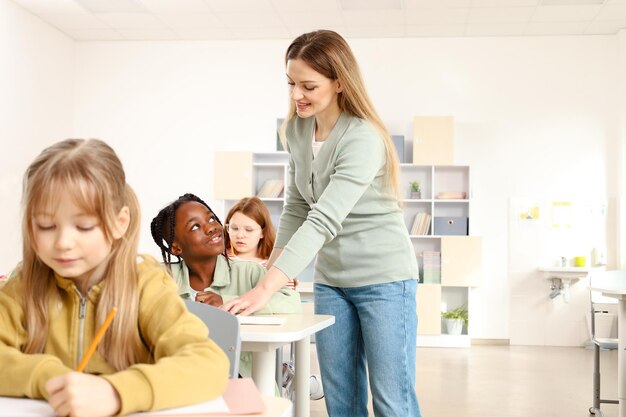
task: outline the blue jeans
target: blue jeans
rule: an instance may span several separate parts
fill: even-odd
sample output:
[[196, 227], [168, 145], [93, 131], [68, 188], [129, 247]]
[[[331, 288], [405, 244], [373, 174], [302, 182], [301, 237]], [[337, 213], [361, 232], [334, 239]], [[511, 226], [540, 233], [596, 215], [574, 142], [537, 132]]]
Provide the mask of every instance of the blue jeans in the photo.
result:
[[330, 417], [367, 417], [368, 390], [367, 373], [371, 387], [374, 413], [377, 417], [421, 417], [414, 384], [415, 380], [417, 321], [415, 300], [417, 280], [402, 281], [351, 288], [339, 288], [318, 284], [314, 286], [315, 314], [335, 315], [335, 324], [316, 334], [316, 344], [322, 379], [327, 410]]

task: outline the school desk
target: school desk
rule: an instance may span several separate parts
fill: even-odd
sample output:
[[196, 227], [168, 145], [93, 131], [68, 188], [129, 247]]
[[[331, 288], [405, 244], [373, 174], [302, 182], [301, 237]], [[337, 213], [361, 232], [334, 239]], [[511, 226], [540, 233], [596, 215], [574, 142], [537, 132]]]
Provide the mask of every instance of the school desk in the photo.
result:
[[591, 290], [600, 291], [603, 295], [608, 297], [617, 298], [619, 302], [618, 333], [618, 390], [619, 408], [618, 417], [626, 417], [626, 282], [619, 285], [608, 287], [595, 287], [592, 282]]
[[[134, 414], [130, 416], [145, 417], [151, 416], [186, 417], [239, 417], [243, 416], [260, 417], [292, 417], [292, 404], [288, 399], [272, 396], [261, 396], [250, 378], [230, 380], [228, 388], [222, 397], [208, 403], [194, 404], [174, 409]], [[0, 397], [0, 417], [52, 417], [56, 414], [46, 401], [23, 398]], [[230, 409], [229, 413], [223, 410]]]
[[313, 314], [306, 311], [302, 314], [284, 315], [273, 315], [273, 317], [285, 317], [284, 323], [279, 325], [252, 325], [242, 324], [240, 333], [242, 342], [241, 347], [241, 352], [252, 352], [252, 377], [262, 395], [273, 395], [275, 391], [276, 349], [295, 341], [295, 417], [308, 417], [310, 413], [309, 385], [310, 367], [310, 337], [315, 333], [334, 324], [335, 320], [334, 316]]

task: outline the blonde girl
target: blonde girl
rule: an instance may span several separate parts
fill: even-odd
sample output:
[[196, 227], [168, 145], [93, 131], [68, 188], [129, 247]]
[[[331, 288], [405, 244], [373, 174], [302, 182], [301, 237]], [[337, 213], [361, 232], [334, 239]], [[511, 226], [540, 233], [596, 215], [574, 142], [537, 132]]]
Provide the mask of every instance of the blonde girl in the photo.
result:
[[[171, 279], [152, 257], [137, 257], [139, 229], [139, 207], [135, 194], [126, 181], [122, 164], [112, 148], [100, 140], [67, 139], [46, 148], [28, 167], [24, 179], [23, 204], [23, 260], [0, 293], [0, 395], [46, 399], [59, 416], [81, 415], [102, 416], [168, 408], [211, 399], [222, 394], [227, 384], [228, 360], [218, 346], [207, 338], [207, 329], [198, 319], [187, 311]], [[74, 372], [109, 311], [114, 307], [119, 311], [83, 373]]]

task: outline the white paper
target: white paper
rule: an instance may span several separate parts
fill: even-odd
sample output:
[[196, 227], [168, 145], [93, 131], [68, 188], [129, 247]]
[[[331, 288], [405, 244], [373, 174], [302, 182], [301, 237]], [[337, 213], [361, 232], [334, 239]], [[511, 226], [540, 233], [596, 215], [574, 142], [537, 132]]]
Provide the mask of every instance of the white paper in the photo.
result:
[[50, 405], [46, 401], [24, 398], [0, 397], [0, 417], [54, 417], [56, 414]]
[[[0, 397], [0, 417], [55, 417], [56, 415], [52, 408], [46, 401], [24, 398]], [[142, 413], [132, 414], [133, 416], [152, 415], [165, 415], [196, 414], [217, 413], [228, 414], [230, 410], [221, 396], [218, 399], [206, 402], [175, 408], [165, 410]]]
[[241, 325], [282, 325], [287, 319], [283, 317], [271, 316], [237, 316], [238, 320]]

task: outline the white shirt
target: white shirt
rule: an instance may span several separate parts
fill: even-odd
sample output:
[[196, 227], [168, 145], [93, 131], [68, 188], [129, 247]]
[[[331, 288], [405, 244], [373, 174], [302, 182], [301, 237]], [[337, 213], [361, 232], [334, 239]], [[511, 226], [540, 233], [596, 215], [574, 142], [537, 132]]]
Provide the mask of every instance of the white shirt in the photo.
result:
[[326, 141], [316, 141], [315, 136], [315, 132], [313, 133], [312, 144], [312, 148], [314, 160], [317, 156], [322, 146], [325, 142]]

